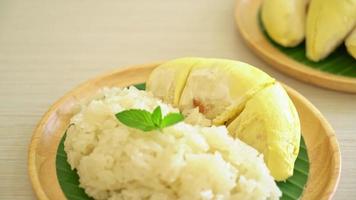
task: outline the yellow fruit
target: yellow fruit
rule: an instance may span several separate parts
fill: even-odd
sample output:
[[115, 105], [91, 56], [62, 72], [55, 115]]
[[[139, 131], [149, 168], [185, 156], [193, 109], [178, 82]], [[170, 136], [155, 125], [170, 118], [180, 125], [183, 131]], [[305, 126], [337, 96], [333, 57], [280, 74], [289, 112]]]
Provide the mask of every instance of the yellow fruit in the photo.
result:
[[307, 0], [264, 0], [262, 6], [262, 21], [267, 32], [272, 39], [279, 44], [286, 47], [292, 47], [297, 45], [304, 40], [305, 32], [305, 21]]
[[318, 61], [326, 57], [338, 46], [342, 43], [347, 35], [353, 28], [356, 22], [356, 0], [312, 0], [309, 6], [309, 10], [307, 15], [306, 30], [306, 49], [308, 58], [314, 61]]
[[296, 109], [281, 85], [277, 83], [264, 89], [256, 94], [247, 102], [243, 111], [228, 127], [229, 132], [243, 141], [257, 149], [259, 152], [263, 153], [265, 161], [274, 178], [279, 181], [284, 180], [293, 175], [294, 163], [298, 155], [301, 135], [299, 118]]
[[154, 69], [150, 75], [146, 84], [147, 90], [152, 92], [154, 96], [158, 97], [167, 103], [169, 103], [175, 106], [178, 106], [179, 99], [181, 95], [183, 89], [185, 85], [186, 80], [190, 71], [194, 64], [201, 60], [198, 58], [181, 58], [166, 62]]
[[200, 112], [204, 114], [209, 119], [213, 120], [213, 124], [222, 124], [238, 113], [243, 108], [243, 104], [249, 96], [260, 89], [262, 89], [265, 85], [274, 83], [274, 79], [267, 75], [267, 74], [256, 68], [244, 63], [235, 61], [220, 59], [203, 59], [196, 64], [195, 64], [190, 73], [180, 99], [179, 106], [183, 113], [196, 107], [199, 107]]
[[356, 60], [356, 27], [352, 32], [347, 38], [345, 42], [346, 48], [347, 46], [347, 50], [351, 56], [352, 55]]
[[[210, 123], [205, 118], [212, 120], [214, 125], [228, 124], [228, 130], [233, 136], [238, 138], [255, 148], [264, 155], [265, 161], [270, 170], [273, 177], [277, 180], [284, 180], [293, 174], [294, 162], [298, 154], [301, 134], [299, 120], [296, 109], [281, 85], [275, 82], [275, 80], [260, 70], [247, 64], [240, 62], [222, 59], [188, 58], [184, 58], [167, 62], [157, 67], [151, 74], [147, 83], [147, 89], [155, 95], [176, 106], [185, 114], [194, 119], [189, 120], [199, 124], [203, 121], [205, 125]], [[188, 115], [192, 113], [195, 115]]]

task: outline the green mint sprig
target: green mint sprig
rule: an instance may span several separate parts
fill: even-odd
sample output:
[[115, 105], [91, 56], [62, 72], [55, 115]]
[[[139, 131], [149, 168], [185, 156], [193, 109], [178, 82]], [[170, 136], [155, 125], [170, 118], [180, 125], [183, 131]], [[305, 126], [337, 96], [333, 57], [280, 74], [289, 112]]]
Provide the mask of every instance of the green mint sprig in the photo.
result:
[[184, 120], [184, 116], [180, 113], [170, 113], [168, 114], [164, 117], [162, 116], [161, 107], [157, 106], [152, 113], [151, 113], [146, 110], [138, 109], [133, 109], [125, 110], [116, 114], [116, 117], [119, 121], [127, 126], [145, 131], [149, 131], [153, 130], [160, 129], [173, 125], [179, 122]]

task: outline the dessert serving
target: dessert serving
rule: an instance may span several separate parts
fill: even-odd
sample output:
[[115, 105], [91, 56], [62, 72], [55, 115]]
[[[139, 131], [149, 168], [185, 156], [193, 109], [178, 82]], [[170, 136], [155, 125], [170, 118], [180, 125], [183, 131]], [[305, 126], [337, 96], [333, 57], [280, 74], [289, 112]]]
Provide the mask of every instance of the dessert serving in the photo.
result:
[[71, 118], [64, 145], [64, 149], [68, 156], [68, 161], [73, 169], [77, 169], [80, 185], [88, 195], [96, 199], [279, 199], [281, 192], [273, 180], [282, 181], [293, 175], [294, 163], [299, 151], [300, 135], [300, 123], [295, 107], [282, 87], [265, 73], [247, 64], [231, 60], [200, 58], [183, 58], [166, 62], [153, 70], [147, 82], [147, 91], [140, 91], [133, 87], [127, 88], [104, 88], [87, 103], [82, 104], [80, 111]]
[[[67, 94], [50, 108], [37, 127], [31, 142], [29, 156], [29, 172], [34, 189], [39, 199], [164, 199], [316, 199], [328, 198], [333, 194], [340, 172], [338, 147], [331, 128], [315, 109], [303, 98], [262, 71], [245, 63], [223, 59], [190, 57], [177, 59], [157, 64], [138, 66], [124, 69], [90, 80]], [[311, 146], [312, 151], [307, 150]]]

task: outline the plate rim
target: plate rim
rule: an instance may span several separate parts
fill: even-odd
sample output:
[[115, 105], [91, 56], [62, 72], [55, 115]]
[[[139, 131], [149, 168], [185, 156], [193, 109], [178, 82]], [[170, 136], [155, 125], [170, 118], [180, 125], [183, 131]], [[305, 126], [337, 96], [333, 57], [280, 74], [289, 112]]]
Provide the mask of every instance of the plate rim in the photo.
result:
[[[104, 78], [120, 73], [138, 70], [151, 70], [163, 62], [156, 62], [149, 64], [134, 65], [132, 66], [119, 68], [97, 76], [82, 83], [72, 89], [63, 96], [53, 103], [41, 118], [33, 132], [29, 146], [28, 153], [28, 173], [32, 187], [38, 199], [43, 200], [48, 200], [49, 198], [40, 182], [36, 164], [36, 151], [38, 147], [40, 138], [43, 134], [42, 130], [44, 125], [48, 122], [50, 116], [63, 102], [63, 101], [68, 99], [77, 92], [84, 89], [90, 85], [92, 85]], [[332, 169], [333, 173], [331, 175], [330, 181], [327, 186], [327, 192], [325, 197], [331, 198], [335, 192], [339, 181], [341, 169], [340, 149], [333, 129], [331, 126], [317, 108], [298, 92], [290, 87], [282, 83], [287, 92], [307, 107], [309, 111], [315, 115], [324, 129], [332, 150], [333, 154], [331, 157], [335, 167]], [[54, 166], [55, 164], [56, 154], [59, 143], [64, 133], [64, 131], [59, 137], [57, 146], [55, 146], [55, 150], [52, 160]], [[60, 188], [56, 172], [55, 171], [56, 183]], [[307, 149], [309, 155], [309, 149], [308, 142], [305, 138]], [[304, 199], [305, 190], [304, 189], [301, 199]], [[309, 180], [307, 182], [305, 187], [307, 188]], [[312, 165], [312, 160], [310, 160], [310, 165]], [[64, 197], [63, 191], [61, 191], [63, 196]], [[141, 82], [139, 81], [135, 83]]]
[[[244, 41], [251, 50], [258, 56], [274, 68], [298, 80], [331, 90], [352, 93], [356, 93], [356, 78], [340, 76], [314, 69], [289, 57], [280, 51], [269, 42], [263, 34], [259, 26], [258, 19], [258, 11], [263, 0], [237, 0], [236, 3], [234, 15], [237, 28]], [[255, 38], [257, 35], [258, 39]]]

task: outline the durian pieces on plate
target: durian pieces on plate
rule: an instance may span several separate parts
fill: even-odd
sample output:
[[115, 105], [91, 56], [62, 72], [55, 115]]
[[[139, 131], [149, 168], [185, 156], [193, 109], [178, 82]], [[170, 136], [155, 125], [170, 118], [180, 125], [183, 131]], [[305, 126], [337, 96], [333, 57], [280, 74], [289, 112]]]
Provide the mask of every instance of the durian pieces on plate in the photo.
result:
[[[268, 75], [262, 71], [250, 65], [241, 62], [222, 59], [200, 58], [183, 58], [166, 62], [153, 70], [147, 82], [147, 89], [164, 101], [178, 106], [183, 113], [187, 112], [192, 109], [198, 109], [201, 114], [211, 121], [213, 125], [227, 125], [231, 135], [237, 137], [243, 141], [257, 149], [264, 157], [266, 163], [270, 170], [273, 177], [278, 181], [285, 180], [293, 174], [294, 163], [298, 155], [301, 133], [299, 120], [297, 112], [293, 104], [281, 85]], [[177, 75], [167, 79], [172, 70]], [[172, 98], [175, 94], [178, 98]], [[184, 78], [182, 74], [186, 75]]]
[[262, 7], [261, 16], [262, 21], [269, 35], [274, 41], [283, 46], [288, 47], [293, 47], [297, 45], [304, 40], [305, 34], [305, 23], [307, 0], [265, 0]]
[[306, 44], [306, 55], [311, 60], [317, 62], [325, 58], [337, 48], [346, 38], [355, 26], [356, 22], [356, 0], [310, 0], [307, 7], [308, 0], [292, 0], [288, 1], [282, 0], [263, 0], [261, 12], [263, 23], [267, 32], [274, 41], [283, 46], [288, 47], [296, 46], [302, 42], [305, 34]]
[[314, 61], [319, 61], [326, 57], [340, 45], [344, 41], [346, 37], [354, 27], [356, 22], [356, 0], [311, 0], [309, 7], [307, 16], [306, 29], [306, 49], [308, 58]]
[[[301, 44], [293, 48], [283, 47], [280, 45], [276, 45], [276, 42], [271, 42], [272, 38], [270, 37], [266, 37], [267, 32], [266, 27], [262, 27], [263, 23], [262, 18], [262, 10], [263, 4], [269, 0], [238, 0], [235, 9], [235, 18], [238, 29], [242, 39], [254, 53], [273, 67], [282, 72], [292, 77], [310, 84], [316, 85], [320, 87], [349, 93], [356, 93], [356, 59], [351, 56], [355, 45], [353, 37], [356, 34], [354, 30], [348, 34], [344, 40], [346, 48], [342, 47], [337, 48], [330, 56], [319, 62], [314, 62], [306, 57], [306, 50], [304, 42]], [[308, 12], [308, 8], [313, 0], [309, 0], [305, 11]], [[356, 0], [350, 0], [353, 2]]]
[[257, 149], [259, 152], [263, 153], [267, 165], [271, 170], [272, 176], [279, 181], [284, 180], [293, 174], [294, 162], [299, 152], [300, 134], [300, 124], [298, 114], [292, 102], [283, 88], [278, 82], [276, 84], [266, 87], [251, 98], [246, 104], [242, 112], [228, 125], [228, 129], [231, 134]]

